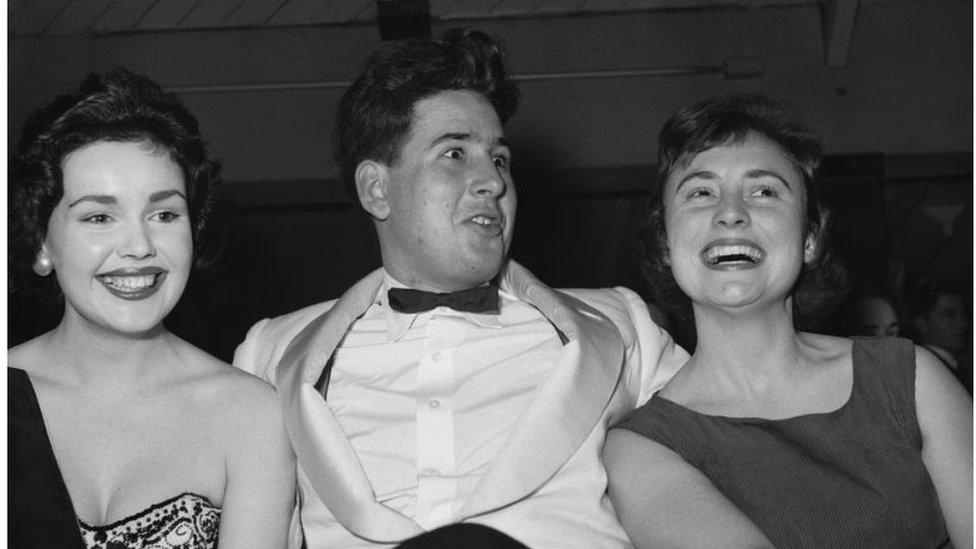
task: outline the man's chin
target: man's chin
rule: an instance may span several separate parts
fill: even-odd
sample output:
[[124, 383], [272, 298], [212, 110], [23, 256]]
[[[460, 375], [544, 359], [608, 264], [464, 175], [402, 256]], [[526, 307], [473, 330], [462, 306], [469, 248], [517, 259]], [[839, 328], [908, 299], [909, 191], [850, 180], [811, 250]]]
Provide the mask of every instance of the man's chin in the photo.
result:
[[462, 274], [469, 286], [474, 287], [481, 285], [490, 281], [500, 272], [505, 261], [505, 257], [499, 254], [492, 257], [483, 257], [471, 258], [461, 265], [467, 267]]

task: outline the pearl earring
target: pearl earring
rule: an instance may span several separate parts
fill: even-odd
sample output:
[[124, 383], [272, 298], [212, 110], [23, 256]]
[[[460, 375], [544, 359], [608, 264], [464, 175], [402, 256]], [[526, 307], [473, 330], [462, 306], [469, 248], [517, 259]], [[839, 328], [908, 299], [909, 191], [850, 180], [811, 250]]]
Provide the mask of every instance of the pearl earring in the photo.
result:
[[53, 268], [52, 264], [49, 258], [45, 257], [38, 257], [33, 265], [33, 271], [38, 275], [43, 277], [48, 276], [52, 272]]

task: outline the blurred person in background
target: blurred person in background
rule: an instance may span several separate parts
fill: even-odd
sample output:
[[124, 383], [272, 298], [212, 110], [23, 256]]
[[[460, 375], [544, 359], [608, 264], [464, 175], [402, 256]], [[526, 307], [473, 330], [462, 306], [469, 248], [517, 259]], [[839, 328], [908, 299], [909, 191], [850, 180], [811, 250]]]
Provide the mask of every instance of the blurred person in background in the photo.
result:
[[911, 306], [912, 327], [916, 342], [928, 349], [934, 354], [956, 375], [971, 394], [972, 390], [972, 343], [971, 312], [965, 292], [948, 284], [935, 281], [922, 281], [916, 285], [912, 293]]

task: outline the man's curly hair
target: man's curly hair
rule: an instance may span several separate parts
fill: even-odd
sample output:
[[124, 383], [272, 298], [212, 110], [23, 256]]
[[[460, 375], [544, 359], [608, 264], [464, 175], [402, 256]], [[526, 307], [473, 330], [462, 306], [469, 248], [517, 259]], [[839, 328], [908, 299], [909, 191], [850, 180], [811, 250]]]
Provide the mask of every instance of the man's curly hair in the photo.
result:
[[334, 154], [342, 184], [351, 197], [357, 197], [355, 186], [355, 171], [359, 163], [367, 159], [393, 166], [398, 160], [401, 147], [411, 127], [414, 105], [419, 101], [447, 90], [471, 90], [484, 95], [492, 105], [502, 123], [506, 123], [516, 110], [519, 102], [519, 93], [515, 82], [505, 71], [504, 56], [499, 44], [486, 34], [470, 29], [450, 29], [437, 38], [412, 39], [384, 44], [366, 59], [361, 74], [340, 99], [333, 138]]

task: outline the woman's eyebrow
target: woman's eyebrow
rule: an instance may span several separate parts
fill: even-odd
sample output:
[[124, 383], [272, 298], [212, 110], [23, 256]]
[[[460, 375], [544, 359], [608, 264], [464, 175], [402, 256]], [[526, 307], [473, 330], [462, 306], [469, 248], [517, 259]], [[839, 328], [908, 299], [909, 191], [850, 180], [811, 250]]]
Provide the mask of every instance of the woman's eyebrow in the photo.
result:
[[85, 195], [67, 205], [69, 209], [81, 203], [91, 201], [99, 204], [110, 205], [117, 203], [117, 199], [111, 195]]
[[181, 197], [185, 200], [187, 200], [183, 192], [176, 189], [160, 191], [151, 194], [149, 198], [149, 202], [158, 202], [164, 200], [173, 196], [177, 196]]
[[713, 179], [718, 176], [713, 172], [708, 170], [698, 170], [685, 175], [679, 182], [675, 189], [676, 194], [680, 189], [686, 182], [690, 180], [699, 178], [704, 179]]
[[750, 178], [772, 177], [781, 181], [789, 190], [793, 190], [791, 185], [788, 180], [775, 171], [766, 169], [754, 169], [747, 172], [746, 176]]

